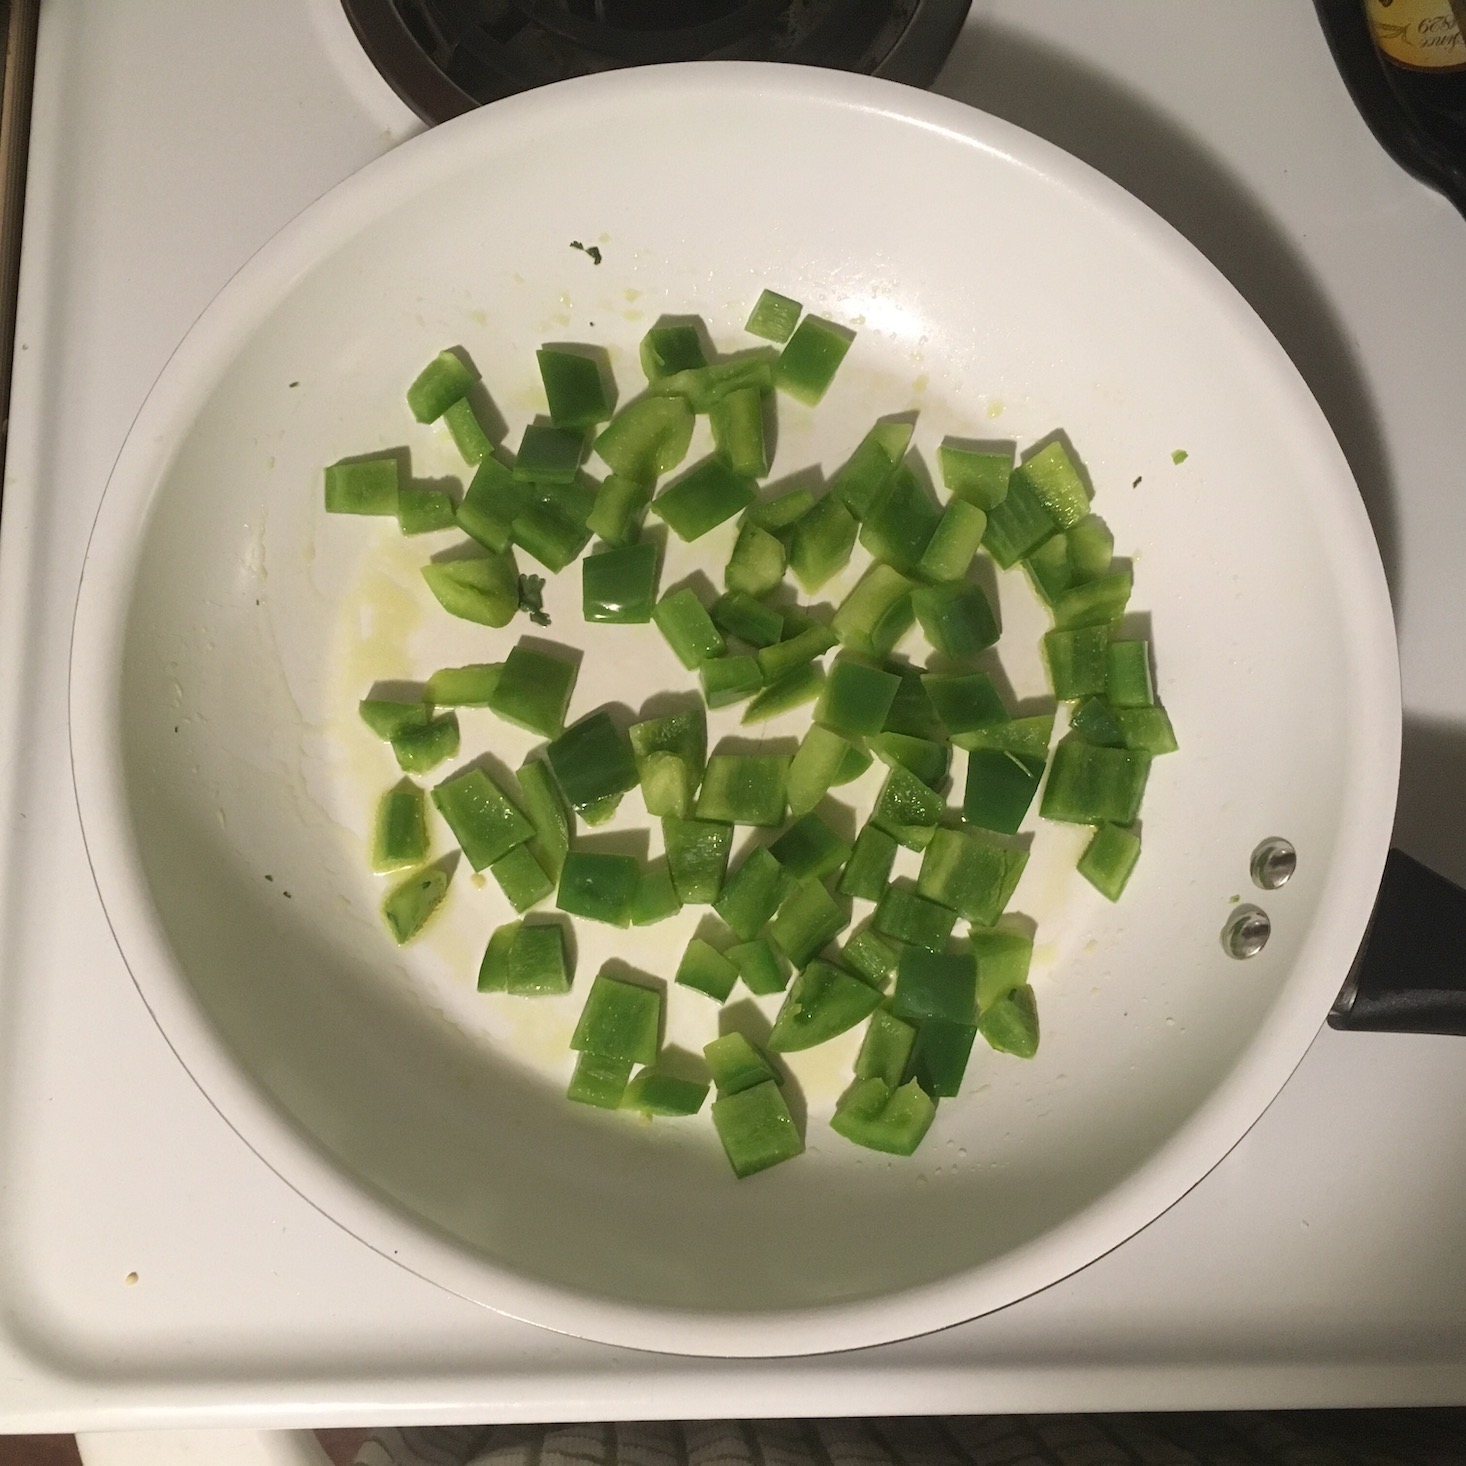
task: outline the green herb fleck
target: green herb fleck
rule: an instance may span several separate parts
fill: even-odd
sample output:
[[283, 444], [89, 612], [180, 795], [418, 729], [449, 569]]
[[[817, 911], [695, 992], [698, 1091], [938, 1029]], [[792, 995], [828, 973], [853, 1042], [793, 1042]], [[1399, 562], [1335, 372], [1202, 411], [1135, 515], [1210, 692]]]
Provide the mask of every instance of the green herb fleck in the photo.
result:
[[1187, 450], [1182, 449], [1172, 450], [1171, 457], [1173, 464], [1179, 465], [1185, 462], [1189, 456]]
[[602, 253], [598, 246], [593, 245], [587, 246], [579, 240], [573, 240], [570, 244], [571, 248], [579, 250], [587, 254], [595, 265], [599, 265], [602, 261]]
[[1229, 904], [1235, 904], [1239, 903], [1241, 898], [1239, 894], [1233, 894], [1229, 899]]
[[537, 575], [520, 575], [519, 580], [519, 609], [527, 613], [532, 623], [541, 626], [551, 625], [551, 619], [543, 608], [543, 596], [544, 578]]
[[1132, 488], [1138, 487], [1142, 481], [1142, 476], [1137, 475], [1135, 479], [1132, 482]]
[[294, 380], [288, 383], [288, 387], [292, 389], [299, 386], [299, 380]]

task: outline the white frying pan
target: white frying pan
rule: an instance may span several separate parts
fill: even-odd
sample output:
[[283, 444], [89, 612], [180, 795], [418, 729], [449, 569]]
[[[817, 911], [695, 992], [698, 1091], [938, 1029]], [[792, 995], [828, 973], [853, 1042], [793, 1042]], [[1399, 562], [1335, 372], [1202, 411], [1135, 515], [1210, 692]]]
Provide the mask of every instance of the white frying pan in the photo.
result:
[[[1215, 1165], [1277, 1094], [1323, 1020], [1360, 943], [1384, 863], [1395, 795], [1400, 716], [1391, 618], [1375, 544], [1342, 455], [1296, 372], [1252, 312], [1196, 251], [1116, 186], [1039, 140], [949, 100], [864, 78], [793, 68], [706, 64], [600, 75], [498, 103], [402, 146], [312, 207], [233, 280], [178, 350], [137, 421], [108, 487], [86, 560], [73, 644], [72, 735], [78, 798], [97, 883], [124, 958], [171, 1045], [223, 1116], [287, 1181], [362, 1241], [444, 1287], [520, 1318], [586, 1338], [694, 1355], [833, 1351], [913, 1335], [1002, 1307], [1081, 1267], [1147, 1224]], [[397, 776], [389, 754], [356, 720], [355, 703], [375, 681], [419, 680], [439, 666], [500, 659], [528, 625], [493, 632], [450, 620], [422, 591], [417, 567], [454, 540], [403, 541], [391, 521], [325, 517], [320, 468], [344, 455], [407, 446], [416, 476], [463, 475], [446, 437], [407, 418], [403, 387], [442, 346], [468, 350], [511, 434], [541, 410], [532, 351], [545, 340], [607, 344], [624, 400], [641, 387], [635, 343], [662, 313], [700, 313], [724, 350], [741, 344], [748, 305], [768, 285], [859, 331], [855, 345], [817, 413], [782, 403], [775, 476], [842, 461], [876, 416], [918, 408], [917, 447], [929, 462], [943, 435], [1030, 442], [1062, 427], [1081, 455], [1155, 638], [1160, 685], [1183, 750], [1156, 763], [1143, 811], [1145, 852], [1124, 900], [1112, 908], [1072, 871], [1082, 835], [1039, 823], [1015, 908], [1035, 921], [1042, 1047], [1031, 1063], [980, 1050], [916, 1158], [898, 1162], [849, 1146], [825, 1125], [859, 1035], [790, 1061], [809, 1153], [744, 1183], [733, 1180], [707, 1118], [646, 1124], [566, 1103], [569, 1032], [590, 976], [612, 957], [669, 977], [700, 912], [629, 934], [579, 923], [576, 992], [563, 1001], [481, 997], [472, 982], [488, 931], [511, 915], [496, 888], [457, 872], [447, 905], [420, 942], [398, 952], [385, 937], [364, 846], [373, 801]], [[585, 650], [571, 716], [692, 686], [653, 628], [584, 627], [575, 566], [549, 585], [550, 638]], [[1000, 577], [1003, 667], [1016, 699], [1042, 698], [1038, 605], [1017, 573]], [[1272, 940], [1249, 962], [1227, 955], [1218, 936], [1241, 898], [1267, 909]], [[463, 752], [517, 767], [534, 740], [470, 712]], [[1250, 853], [1272, 835], [1297, 847], [1297, 875], [1266, 896], [1250, 886]], [[720, 1021], [707, 998], [673, 991], [668, 1040], [700, 1048]], [[717, 580], [732, 526], [689, 548], [673, 544], [664, 583], [701, 568]], [[646, 817], [632, 794], [605, 838], [644, 849]], [[862, 818], [879, 779], [839, 791]], [[767, 726], [767, 738], [797, 736], [806, 713]]]

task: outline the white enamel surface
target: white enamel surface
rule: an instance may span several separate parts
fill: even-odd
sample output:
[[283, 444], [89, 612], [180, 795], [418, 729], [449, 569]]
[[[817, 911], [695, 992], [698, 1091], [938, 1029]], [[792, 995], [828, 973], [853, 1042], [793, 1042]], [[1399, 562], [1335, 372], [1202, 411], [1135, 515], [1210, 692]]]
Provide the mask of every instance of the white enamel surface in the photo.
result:
[[[177, 354], [128, 440], [93, 535], [77, 614], [72, 681], [73, 754], [87, 846], [113, 930], [145, 999], [197, 1082], [265, 1160], [351, 1232], [468, 1298], [567, 1333], [688, 1353], [810, 1352], [906, 1336], [976, 1315], [1039, 1289], [1121, 1241], [1202, 1176], [1253, 1121], [1303, 1054], [1357, 944], [1388, 834], [1399, 723], [1388, 609], [1372, 540], [1338, 450], [1288, 362], [1236, 296], [1185, 244], [1111, 185], [1029, 137], [940, 99], [826, 74], [707, 68], [582, 82], [508, 103], [400, 148], [304, 216], [229, 287]], [[1031, 1066], [980, 1054], [915, 1162], [895, 1165], [848, 1148], [822, 1126], [838, 1084], [821, 1060], [792, 1066], [808, 1097], [810, 1155], [748, 1184], [731, 1180], [706, 1121], [646, 1128], [569, 1107], [560, 1096], [576, 1000], [520, 1010], [470, 992], [481, 941], [507, 909], [460, 874], [434, 939], [399, 955], [376, 927], [380, 886], [360, 859], [365, 809], [394, 774], [351, 721], [363, 677], [421, 677], [440, 663], [500, 657], [517, 635], [452, 628], [417, 591], [395, 634], [359, 646], [360, 606], [411, 585], [420, 555], [383, 523], [329, 520], [318, 509], [321, 463], [406, 442], [418, 474], [447, 472], [451, 459], [400, 407], [403, 383], [442, 344], [467, 346], [514, 430], [537, 408], [528, 364], [542, 339], [608, 340], [626, 392], [638, 336], [661, 311], [699, 310], [724, 346], [765, 282], [864, 329], [817, 418], [784, 409], [778, 470], [838, 461], [875, 415], [916, 405], [927, 452], [944, 433], [1032, 440], [1061, 424], [1081, 452], [1154, 626], [1163, 692], [1185, 751], [1157, 764], [1145, 810], [1146, 858], [1114, 911], [1062, 868], [1067, 834], [1045, 830], [1015, 906], [1039, 920], [1044, 1046]], [[553, 589], [554, 635], [588, 647], [572, 715], [679, 684], [654, 635], [577, 626], [573, 569]], [[1257, 838], [1277, 831], [1302, 852], [1264, 957], [1239, 967], [1215, 940]], [[667, 975], [694, 921], [627, 936], [581, 930], [578, 990], [606, 955]], [[517, 763], [531, 743], [468, 716], [464, 748]], [[883, 183], [875, 218], [839, 166], [853, 151]], [[658, 190], [624, 160], [644, 155], [683, 187]], [[601, 268], [566, 246], [585, 235], [602, 241]], [[747, 175], [749, 148], [782, 164]]]

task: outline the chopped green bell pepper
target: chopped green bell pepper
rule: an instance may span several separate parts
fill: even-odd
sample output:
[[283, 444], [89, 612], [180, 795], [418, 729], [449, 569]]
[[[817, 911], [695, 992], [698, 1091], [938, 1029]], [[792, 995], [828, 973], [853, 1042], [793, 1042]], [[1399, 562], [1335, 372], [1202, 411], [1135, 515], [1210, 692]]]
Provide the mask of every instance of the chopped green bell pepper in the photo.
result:
[[1028, 860], [1027, 851], [1008, 848], [975, 831], [938, 829], [924, 855], [916, 889], [923, 896], [947, 907], [976, 926], [989, 927], [996, 923], [1011, 898]]
[[680, 819], [667, 817], [662, 822], [664, 844], [674, 884], [683, 905], [716, 903], [722, 890], [731, 845], [732, 829], [731, 824], [702, 818]]
[[755, 498], [749, 479], [735, 473], [720, 457], [712, 456], [703, 460], [651, 501], [650, 509], [683, 541], [695, 541], [745, 508]]
[[523, 843], [535, 834], [535, 829], [521, 811], [506, 796], [482, 768], [470, 768], [450, 777], [432, 789], [432, 799], [474, 871], [482, 871], [515, 846]]
[[615, 723], [604, 709], [597, 709], [567, 729], [547, 745], [546, 754], [555, 777], [570, 806], [580, 811], [602, 800], [621, 795], [638, 785], [639, 777], [630, 739]]
[[396, 942], [401, 945], [415, 937], [443, 901], [449, 882], [449, 875], [441, 867], [429, 866], [417, 870], [390, 891], [383, 903], [383, 915]]
[[561, 871], [556, 903], [559, 909], [568, 913], [620, 927], [630, 926], [632, 905], [640, 883], [640, 867], [635, 857], [571, 849], [567, 854]]
[[784, 755], [713, 754], [708, 761], [697, 805], [697, 818], [766, 827], [782, 824], [786, 803], [786, 790], [790, 758]]
[[380, 796], [375, 816], [371, 866], [374, 872], [384, 873], [422, 864], [426, 858], [428, 846], [425, 804], [422, 790], [407, 780]]
[[880, 1078], [860, 1079], [840, 1100], [830, 1123], [833, 1130], [854, 1143], [879, 1152], [908, 1157], [917, 1149], [935, 1117], [936, 1104], [914, 1080], [893, 1089]]
[[491, 553], [484, 556], [429, 563], [422, 567], [422, 574], [431, 592], [445, 610], [457, 617], [493, 627], [506, 626], [519, 609], [519, 579], [512, 555]]
[[399, 495], [399, 470], [396, 458], [384, 456], [344, 461], [328, 466], [324, 472], [324, 504], [327, 512], [349, 514], [389, 516], [397, 514]]
[[521, 641], [508, 653], [488, 705], [497, 716], [508, 722], [547, 739], [557, 739], [564, 731], [564, 721], [578, 673], [578, 665], [566, 659], [540, 650]]
[[805, 1146], [777, 1082], [764, 1081], [734, 1092], [723, 1094], [710, 1106], [714, 1124], [734, 1172], [741, 1179], [801, 1154]]
[[777, 1014], [767, 1042], [772, 1052], [794, 1052], [807, 1049], [847, 1031], [876, 1011], [882, 1000], [880, 992], [863, 981], [829, 962], [814, 959], [797, 974]]
[[409, 387], [406, 394], [408, 406], [416, 420], [421, 423], [431, 422], [442, 416], [454, 403], [461, 399], [479, 379], [478, 373], [456, 352], [445, 349], [423, 368]]

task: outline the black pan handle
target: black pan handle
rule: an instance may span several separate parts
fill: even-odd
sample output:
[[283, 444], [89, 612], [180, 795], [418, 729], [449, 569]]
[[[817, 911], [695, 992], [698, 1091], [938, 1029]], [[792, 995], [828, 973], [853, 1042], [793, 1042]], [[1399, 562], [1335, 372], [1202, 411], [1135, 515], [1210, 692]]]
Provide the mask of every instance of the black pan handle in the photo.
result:
[[1376, 905], [1362, 945], [1328, 1020], [1335, 1029], [1466, 1035], [1466, 892], [1402, 851], [1390, 849]]

